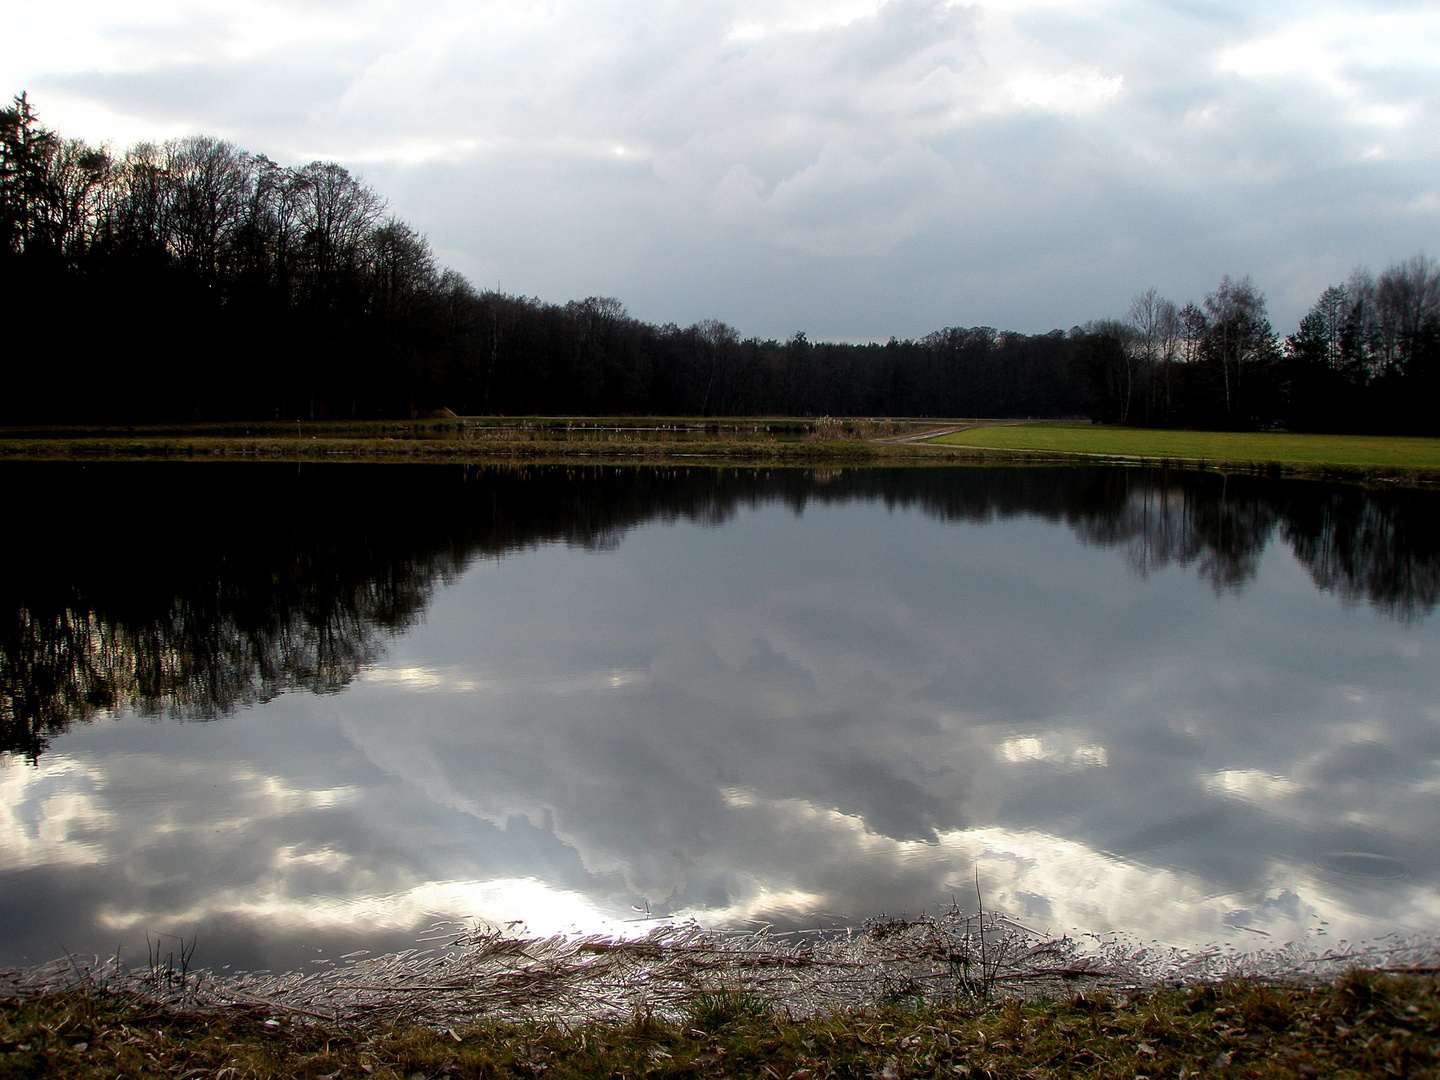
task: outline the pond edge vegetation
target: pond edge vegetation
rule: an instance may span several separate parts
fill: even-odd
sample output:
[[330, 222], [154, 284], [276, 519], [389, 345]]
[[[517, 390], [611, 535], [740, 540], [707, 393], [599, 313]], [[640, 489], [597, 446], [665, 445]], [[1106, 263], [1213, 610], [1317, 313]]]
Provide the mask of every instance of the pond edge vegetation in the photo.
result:
[[216, 460], [377, 462], [678, 464], [697, 465], [761, 464], [803, 467], [1077, 463], [1212, 470], [1233, 473], [1430, 486], [1440, 483], [1440, 439], [1421, 437], [1327, 435], [1145, 429], [1072, 422], [894, 418], [448, 417], [409, 421], [30, 427], [0, 428], [0, 460]]
[[897, 1003], [797, 1019], [751, 995], [719, 988], [696, 994], [683, 1014], [668, 1019], [638, 1007], [625, 1022], [568, 1024], [483, 1021], [440, 1029], [410, 1024], [336, 1024], [242, 1008], [173, 1012], [131, 995], [75, 989], [0, 999], [0, 1076], [273, 1078], [413, 1077], [690, 1078], [754, 1077], [787, 1080], [884, 1080], [935, 1077], [987, 1080], [1012, 1077], [1240, 1077], [1277, 1078], [1433, 1076], [1440, 1065], [1440, 982], [1433, 973], [1403, 976], [1356, 970], [1322, 985], [1277, 984], [1243, 979], [1126, 992], [1080, 991], [1060, 997], [987, 1003], [964, 999], [919, 1006]]
[[1431, 1076], [1440, 1065], [1440, 942], [1426, 937], [1338, 947], [1316, 956], [1291, 945], [1258, 953], [1163, 950], [1115, 937], [1045, 938], [1001, 916], [951, 910], [934, 917], [873, 919], [851, 930], [782, 935], [705, 931], [692, 924], [661, 924], [642, 938], [537, 937], [480, 927], [438, 949], [355, 959], [324, 972], [214, 976], [192, 968], [195, 941], [148, 951], [146, 969], [76, 958], [0, 978], [0, 1078], [24, 1076], [413, 1077], [755, 1077], [785, 1080], [900, 1080], [912, 1077], [1214, 1077]]

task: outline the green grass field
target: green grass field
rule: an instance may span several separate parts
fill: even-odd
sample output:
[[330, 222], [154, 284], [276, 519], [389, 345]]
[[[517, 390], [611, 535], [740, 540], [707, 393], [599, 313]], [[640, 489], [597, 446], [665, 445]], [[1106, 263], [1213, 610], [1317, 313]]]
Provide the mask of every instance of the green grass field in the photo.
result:
[[1440, 438], [1187, 431], [1124, 428], [1086, 424], [1032, 424], [979, 426], [933, 439], [934, 444], [991, 449], [1140, 458], [1281, 465], [1281, 467], [1440, 471]]

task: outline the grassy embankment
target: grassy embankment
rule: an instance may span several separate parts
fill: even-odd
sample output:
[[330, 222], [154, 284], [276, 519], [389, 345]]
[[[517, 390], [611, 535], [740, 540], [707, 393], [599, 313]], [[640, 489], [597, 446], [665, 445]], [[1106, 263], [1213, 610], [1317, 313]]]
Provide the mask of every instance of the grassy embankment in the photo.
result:
[[1111, 997], [1099, 992], [1059, 1001], [966, 1003], [920, 1008], [893, 1007], [796, 1020], [769, 1011], [757, 999], [721, 992], [697, 996], [687, 1016], [672, 1023], [641, 1014], [625, 1025], [570, 1027], [489, 1023], [442, 1031], [300, 1023], [251, 1011], [202, 1014], [166, 1014], [132, 999], [78, 991], [0, 1002], [0, 1077], [54, 1077], [377, 1078], [445, 1077], [586, 1078], [592, 1080], [749, 1077], [785, 1080], [900, 1080], [904, 1078], [952, 1077], [988, 1080], [1043, 1077], [1206, 1078], [1434, 1077], [1440, 1069], [1440, 981], [1434, 976], [1398, 976], [1356, 972], [1328, 986], [1303, 988], [1234, 983]]
[[1440, 483], [1440, 438], [1175, 431], [1097, 426], [1084, 423], [872, 418], [468, 417], [409, 421], [329, 422], [0, 428], [0, 460], [276, 460], [501, 462], [599, 460], [611, 463], [761, 464], [817, 466], [1086, 461], [1209, 468], [1342, 479]]
[[1076, 423], [1035, 423], [977, 426], [932, 439], [933, 444], [996, 452], [1154, 464], [1180, 464], [1305, 475], [1323, 475], [1347, 478], [1384, 478], [1431, 482], [1440, 481], [1440, 439], [1409, 437], [1189, 431], [1125, 428]]
[[[61, 426], [0, 429], [0, 459], [237, 459], [482, 462], [514, 459], [534, 461], [598, 458], [610, 462], [645, 462], [679, 459], [694, 463], [762, 462], [804, 464], [864, 464], [917, 455], [915, 448], [878, 441], [936, 431], [941, 426], [931, 420], [764, 418], [605, 417], [470, 417], [408, 421], [355, 421], [111, 426]], [[917, 452], [934, 457], [934, 448]], [[969, 451], [945, 451], [951, 457]]]

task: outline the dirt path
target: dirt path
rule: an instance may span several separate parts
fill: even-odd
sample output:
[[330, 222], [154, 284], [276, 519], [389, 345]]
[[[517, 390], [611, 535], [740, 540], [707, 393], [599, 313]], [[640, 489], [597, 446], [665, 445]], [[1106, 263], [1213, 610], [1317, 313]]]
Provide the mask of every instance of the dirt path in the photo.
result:
[[942, 436], [979, 427], [1002, 426], [1016, 426], [1030, 422], [1022, 420], [985, 420], [975, 419], [944, 426], [939, 426], [916, 433], [878, 438], [873, 441], [884, 444], [912, 444], [919, 443]]

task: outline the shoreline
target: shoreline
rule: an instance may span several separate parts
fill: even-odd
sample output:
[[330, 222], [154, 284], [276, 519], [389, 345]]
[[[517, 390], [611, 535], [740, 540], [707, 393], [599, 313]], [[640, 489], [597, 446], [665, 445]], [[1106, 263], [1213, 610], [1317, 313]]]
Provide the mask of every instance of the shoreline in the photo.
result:
[[1440, 469], [1426, 465], [1362, 464], [1327, 461], [1181, 456], [1165, 453], [1121, 453], [1072, 449], [1013, 448], [932, 441], [974, 428], [1023, 427], [1024, 421], [837, 421], [784, 418], [714, 421], [661, 418], [593, 418], [584, 423], [557, 418], [437, 420], [439, 421], [301, 424], [298, 437], [287, 424], [161, 426], [122, 428], [0, 428], [0, 461], [59, 462], [143, 461], [485, 465], [564, 464], [817, 468], [1106, 465], [1418, 487], [1440, 486]]
[[361, 952], [314, 970], [217, 972], [192, 966], [194, 941], [163, 957], [157, 950], [142, 968], [114, 958], [66, 956], [36, 967], [0, 971], [0, 997], [52, 994], [74, 989], [130, 995], [163, 1009], [202, 1010], [245, 1006], [332, 1023], [368, 1021], [420, 1023], [438, 1029], [482, 1018], [510, 1022], [619, 1023], [640, 1010], [671, 1020], [683, 1015], [696, 995], [720, 988], [766, 1001], [768, 1007], [801, 1019], [907, 1001], [916, 1008], [960, 1000], [973, 1003], [1064, 998], [1078, 992], [1134, 993], [1251, 979], [1275, 985], [1320, 986], [1357, 969], [1395, 975], [1440, 974], [1440, 936], [1392, 934], [1371, 942], [1338, 941], [1321, 952], [1296, 942], [1251, 950], [1209, 945], [1186, 948], [1144, 942], [1122, 933], [1046, 936], [998, 913], [967, 913], [956, 908], [935, 916], [871, 918], [858, 926], [784, 932], [705, 929], [692, 921], [660, 921], [642, 936], [574, 932], [532, 937], [523, 927], [479, 925], [439, 943], [376, 956]]
[[[347, 1077], [559, 1077], [758, 1078], [765, 1080], [893, 1080], [942, 1076], [973, 1080], [1049, 1076], [1314, 1078], [1321, 1076], [1433, 1075], [1440, 1062], [1440, 943], [1331, 954], [1307, 971], [1247, 970], [1211, 953], [1200, 967], [1156, 966], [1141, 950], [1086, 966], [1073, 941], [1037, 941], [1000, 918], [954, 912], [933, 920], [873, 920], [842, 943], [778, 941], [757, 933], [720, 938], [691, 927], [661, 927], [646, 938], [533, 939], [497, 933], [472, 934], [444, 964], [400, 955], [358, 963], [330, 983], [350, 993], [350, 1008], [338, 1012], [317, 998], [316, 976], [274, 975], [268, 988], [154, 964], [141, 974], [67, 958], [25, 982], [10, 972], [0, 991], [0, 1076]], [[833, 983], [864, 985], [869, 995], [851, 1000], [798, 999], [784, 989], [818, 970]], [[589, 984], [591, 1008], [570, 1012], [553, 1008], [555, 983]], [[950, 982], [927, 993], [914, 976], [948, 967]], [[1008, 978], [1028, 965], [1044, 971], [1045, 984]], [[982, 949], [981, 925], [997, 935]], [[864, 971], [864, 954], [880, 968]]]

